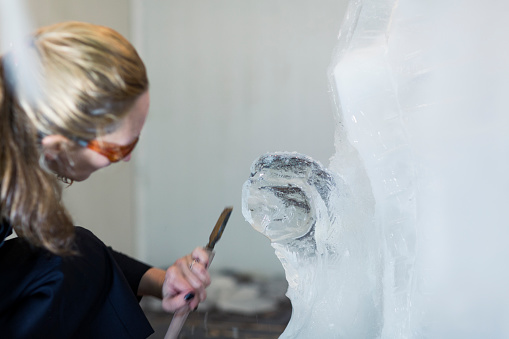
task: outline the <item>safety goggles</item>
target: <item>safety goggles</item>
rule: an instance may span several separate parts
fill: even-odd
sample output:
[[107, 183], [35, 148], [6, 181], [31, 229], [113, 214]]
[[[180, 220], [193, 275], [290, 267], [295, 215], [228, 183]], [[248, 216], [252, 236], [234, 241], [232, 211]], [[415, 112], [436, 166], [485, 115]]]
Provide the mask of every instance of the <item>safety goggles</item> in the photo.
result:
[[95, 139], [88, 142], [86, 147], [104, 156], [112, 163], [117, 162], [125, 158], [132, 152], [136, 145], [139, 139], [139, 136], [130, 143], [131, 144], [125, 145], [120, 145], [113, 143], [103, 141], [99, 141]]

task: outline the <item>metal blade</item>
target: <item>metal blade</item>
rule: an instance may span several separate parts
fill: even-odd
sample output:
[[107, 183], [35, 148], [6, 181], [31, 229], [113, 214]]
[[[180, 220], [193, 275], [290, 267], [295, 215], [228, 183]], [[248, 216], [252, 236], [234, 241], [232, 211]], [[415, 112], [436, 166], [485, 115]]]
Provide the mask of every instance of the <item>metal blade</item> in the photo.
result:
[[211, 251], [215, 248], [214, 247], [217, 242], [221, 237], [227, 222], [231, 214], [233, 207], [226, 207], [221, 214], [219, 218], [216, 223], [215, 227], [210, 235], [208, 244], [206, 245], [206, 249], [207, 249]]

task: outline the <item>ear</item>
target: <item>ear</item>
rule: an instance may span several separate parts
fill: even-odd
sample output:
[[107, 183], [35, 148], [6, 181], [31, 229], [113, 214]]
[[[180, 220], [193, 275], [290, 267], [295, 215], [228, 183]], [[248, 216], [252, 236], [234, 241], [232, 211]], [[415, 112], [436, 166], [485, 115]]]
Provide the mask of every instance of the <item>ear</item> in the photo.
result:
[[61, 135], [48, 135], [43, 138], [41, 142], [43, 147], [43, 152], [47, 160], [54, 160], [58, 159], [62, 152], [67, 148], [66, 146], [70, 143], [69, 139]]

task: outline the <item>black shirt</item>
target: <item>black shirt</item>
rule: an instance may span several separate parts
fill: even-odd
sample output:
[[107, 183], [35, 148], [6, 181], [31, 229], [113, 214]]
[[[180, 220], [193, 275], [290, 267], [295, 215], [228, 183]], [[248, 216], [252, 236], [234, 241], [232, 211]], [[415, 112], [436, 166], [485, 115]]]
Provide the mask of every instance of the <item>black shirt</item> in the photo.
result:
[[[129, 257], [114, 251], [106, 246], [88, 230], [76, 226], [76, 245], [79, 255], [63, 257], [54, 255], [41, 248], [35, 248], [19, 237], [0, 242], [0, 338], [147, 338], [153, 331], [138, 303], [136, 292], [142, 275], [151, 267]], [[5, 223], [0, 223], [0, 240], [10, 233], [10, 227]]]

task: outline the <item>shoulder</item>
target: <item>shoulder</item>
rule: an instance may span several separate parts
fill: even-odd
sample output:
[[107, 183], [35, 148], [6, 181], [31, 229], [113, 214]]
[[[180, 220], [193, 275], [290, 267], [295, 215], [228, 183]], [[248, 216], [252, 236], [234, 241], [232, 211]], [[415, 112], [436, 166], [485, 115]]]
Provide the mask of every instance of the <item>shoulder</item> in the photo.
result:
[[10, 224], [3, 220], [0, 220], [0, 246], [2, 246], [6, 238], [11, 234], [12, 234], [12, 228]]
[[[62, 257], [54, 255], [43, 249], [33, 247], [19, 238], [7, 240], [0, 249], [0, 323], [2, 333], [14, 338], [26, 338], [45, 333], [52, 337], [75, 337], [79, 333], [87, 333], [87, 337], [101, 338], [106, 337], [147, 337], [152, 331], [150, 326], [122, 274], [116, 265], [108, 248], [91, 231], [77, 226], [75, 241], [77, 255]], [[66, 318], [65, 323], [59, 320]]]

